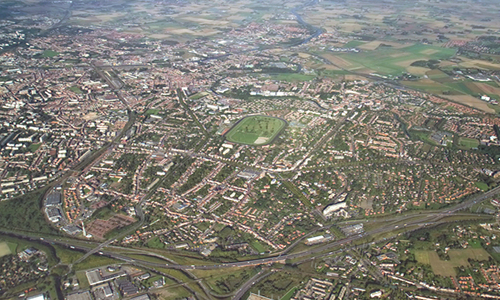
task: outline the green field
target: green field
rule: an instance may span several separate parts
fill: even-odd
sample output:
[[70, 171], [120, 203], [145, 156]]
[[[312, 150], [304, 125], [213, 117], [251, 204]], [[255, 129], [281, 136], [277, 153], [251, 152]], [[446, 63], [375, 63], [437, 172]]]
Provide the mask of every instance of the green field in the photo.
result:
[[29, 152], [34, 152], [38, 150], [38, 148], [43, 144], [39, 143], [33, 143], [27, 148], [31, 151]]
[[210, 94], [206, 92], [200, 92], [190, 96], [189, 98], [192, 100], [197, 100], [202, 98]]
[[277, 118], [265, 116], [249, 116], [239, 121], [226, 135], [226, 139], [231, 142], [250, 145], [264, 145], [270, 143], [282, 130], [286, 126], [286, 122]]
[[266, 251], [266, 249], [256, 240], [254, 240], [251, 244], [251, 245], [257, 252], [262, 253]]
[[10, 243], [4, 242], [0, 242], [0, 257], [1, 257], [12, 254], [13, 253], [12, 248], [9, 244]]
[[59, 53], [55, 51], [50, 50], [46, 50], [42, 53], [42, 57], [49, 58], [54, 57], [58, 55], [59, 55]]
[[354, 40], [350, 41], [342, 47], [349, 48], [354, 48], [362, 45], [366, 43], [362, 41], [361, 41]]
[[487, 251], [482, 248], [469, 248], [465, 249], [451, 249], [448, 253], [450, 257], [450, 261], [445, 261], [440, 259], [436, 251], [428, 250], [421, 250], [415, 251], [415, 257], [417, 261], [423, 264], [428, 264], [432, 266], [433, 272], [439, 275], [446, 276], [456, 276], [455, 268], [461, 266], [469, 266], [468, 259], [470, 258], [476, 260], [488, 260], [490, 256]]
[[79, 284], [80, 286], [80, 288], [85, 289], [89, 287], [90, 286], [87, 278], [85, 272], [81, 271], [77, 272], [76, 271], [76, 276]]
[[68, 88], [68, 89], [77, 94], [83, 94], [83, 91], [77, 86], [72, 86]]
[[459, 142], [459, 146], [461, 147], [470, 148], [477, 148], [479, 145], [479, 141], [475, 139], [465, 138], [460, 138]]
[[[93, 268], [100, 267], [106, 265], [118, 264], [122, 263], [122, 261], [110, 258], [103, 256], [96, 255], [92, 255], [81, 262], [75, 265], [73, 269], [76, 271], [92, 269]], [[74, 259], [73, 258], [73, 257], [68, 258], [68, 260]]]
[[394, 48], [383, 48], [370, 51], [369, 50], [356, 53], [343, 53], [336, 55], [351, 64], [345, 68], [351, 70], [355, 70], [365, 68], [369, 69], [379, 74], [386, 75], [398, 75], [406, 71], [412, 62], [422, 60], [437, 60], [449, 58], [456, 54], [456, 50], [452, 49], [420, 44], [414, 45], [398, 49]]
[[272, 78], [278, 80], [283, 81], [296, 82], [300, 82], [309, 81], [317, 77], [315, 76], [317, 75], [311, 75], [295, 73], [281, 73], [279, 74], [275, 74], [271, 75]]
[[288, 300], [292, 298], [295, 294], [298, 288], [297, 287], [293, 287], [288, 293], [283, 296], [280, 300]]
[[484, 191], [488, 191], [489, 189], [489, 188], [488, 184], [487, 184], [483, 182], [476, 182], [475, 184], [477, 188], [478, 188]]

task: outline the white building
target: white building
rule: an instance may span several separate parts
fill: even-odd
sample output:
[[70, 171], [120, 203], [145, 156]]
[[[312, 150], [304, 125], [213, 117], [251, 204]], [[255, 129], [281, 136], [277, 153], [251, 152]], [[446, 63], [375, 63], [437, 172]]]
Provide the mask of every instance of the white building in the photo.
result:
[[347, 207], [347, 205], [345, 201], [343, 202], [337, 203], [327, 206], [323, 211], [324, 216], [326, 217], [330, 217], [334, 212]]

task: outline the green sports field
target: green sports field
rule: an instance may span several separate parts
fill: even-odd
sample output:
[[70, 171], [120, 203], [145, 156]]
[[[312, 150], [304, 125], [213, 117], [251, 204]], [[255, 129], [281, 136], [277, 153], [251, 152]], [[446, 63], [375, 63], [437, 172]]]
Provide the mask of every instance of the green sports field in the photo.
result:
[[264, 145], [270, 143], [282, 130], [286, 126], [286, 122], [277, 118], [265, 116], [249, 116], [239, 121], [226, 135], [226, 139], [231, 142], [250, 145]]

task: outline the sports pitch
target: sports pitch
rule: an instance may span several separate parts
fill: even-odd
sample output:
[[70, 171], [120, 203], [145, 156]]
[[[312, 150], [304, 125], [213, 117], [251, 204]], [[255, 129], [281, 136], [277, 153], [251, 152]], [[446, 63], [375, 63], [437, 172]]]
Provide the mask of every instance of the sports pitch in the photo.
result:
[[286, 125], [285, 121], [277, 118], [265, 116], [250, 116], [244, 118], [234, 125], [234, 126], [226, 135], [226, 139], [231, 142], [250, 145], [264, 145], [272, 142], [274, 138], [278, 136], [278, 135]]

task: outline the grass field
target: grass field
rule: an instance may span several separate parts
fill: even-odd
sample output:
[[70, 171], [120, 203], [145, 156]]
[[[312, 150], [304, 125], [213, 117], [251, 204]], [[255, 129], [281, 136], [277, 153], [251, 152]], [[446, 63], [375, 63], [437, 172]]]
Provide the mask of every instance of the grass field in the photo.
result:
[[85, 270], [95, 268], [106, 265], [117, 264], [123, 263], [122, 262], [122, 261], [110, 258], [103, 256], [96, 255], [92, 255], [81, 262], [77, 264], [73, 267], [75, 271]]
[[281, 73], [279, 74], [275, 74], [271, 75], [272, 78], [278, 80], [282, 81], [297, 82], [309, 81], [315, 78], [317, 76], [313, 75], [309, 75], [296, 73]]
[[284, 295], [280, 300], [289, 300], [293, 297], [296, 292], [298, 288], [296, 287], [294, 287], [287, 292], [288, 293]]
[[83, 94], [83, 91], [77, 86], [72, 86], [68, 88], [68, 89], [77, 94]]
[[489, 188], [488, 184], [487, 184], [483, 182], [477, 182], [475, 183], [476, 187], [477, 187], [483, 191], [488, 191], [489, 189]]
[[4, 242], [0, 242], [0, 257], [1, 257], [12, 254], [13, 253], [12, 249], [9, 244], [10, 243]]
[[77, 272], [76, 273], [76, 277], [77, 277], [80, 288], [85, 289], [89, 287], [90, 286], [87, 278], [85, 272], [81, 271]]
[[148, 116], [154, 114], [152, 115], [156, 115], [161, 111], [158, 109], [149, 109], [145, 112], [145, 116], [146, 115]]
[[374, 50], [368, 50], [357, 53], [341, 53], [335, 56], [349, 63], [351, 66], [343, 66], [350, 70], [359, 70], [364, 68], [382, 75], [398, 75], [409, 70], [408, 69], [413, 62], [421, 60], [433, 60], [446, 59], [451, 57], [457, 52], [453, 49], [445, 48], [434, 46], [420, 44], [417, 44], [402, 48], [392, 48], [390, 47], [378, 48]]
[[41, 145], [41, 143], [32, 143], [28, 148], [30, 152], [34, 152], [38, 150]]
[[459, 142], [459, 146], [462, 147], [471, 149], [473, 148], [477, 148], [479, 145], [479, 141], [475, 139], [465, 138], [460, 138]]
[[[497, 106], [491, 105], [483, 101], [478, 98], [479, 94], [483, 94], [476, 82], [462, 81], [453, 82], [451, 77], [441, 77], [442, 75], [437, 73], [439, 70], [433, 70], [433, 75], [428, 78], [421, 79], [417, 81], [401, 81], [401, 83], [409, 87], [430, 93], [440, 95], [444, 98], [472, 107], [479, 109], [488, 113], [495, 113], [495, 111], [500, 110]], [[499, 96], [495, 94], [487, 94], [494, 98]]]
[[53, 57], [54, 57], [58, 55], [59, 55], [59, 53], [55, 51], [50, 50], [46, 50], [42, 53], [42, 57], [47, 57], [45, 58], [50, 57], [48, 58]]
[[353, 40], [354, 41], [349, 41], [348, 43], [343, 46], [343, 47], [348, 48], [353, 48], [358, 47], [364, 44], [365, 44], [365, 43], [361, 41]]
[[242, 144], [255, 145], [264, 145], [270, 143], [282, 130], [286, 126], [286, 122], [280, 119], [266, 116], [249, 116], [241, 120], [226, 134], [226, 138], [228, 141]]
[[486, 260], [490, 257], [487, 251], [482, 248], [470, 248], [466, 249], [453, 249], [448, 252], [450, 257], [450, 261], [445, 261], [441, 260], [435, 251], [427, 250], [420, 250], [415, 252], [415, 256], [418, 262], [431, 265], [434, 272], [439, 275], [446, 276], [456, 276], [455, 268], [461, 266], [469, 266], [468, 259], [470, 258], [476, 260]]
[[197, 100], [202, 98], [210, 94], [206, 92], [200, 92], [198, 93], [197, 93], [189, 97], [192, 100]]
[[255, 241], [252, 242], [251, 245], [254, 249], [260, 253], [265, 252], [266, 250], [259, 242], [255, 240]]
[[82, 255], [83, 257], [83, 253], [78, 251], [68, 249], [57, 245], [53, 245], [53, 247], [56, 251], [57, 256], [63, 264], [71, 264], [81, 257]]

